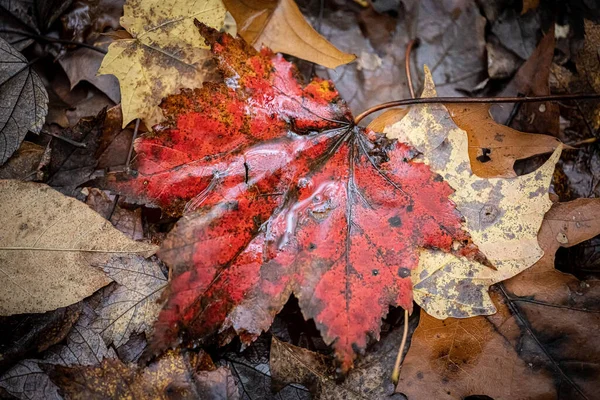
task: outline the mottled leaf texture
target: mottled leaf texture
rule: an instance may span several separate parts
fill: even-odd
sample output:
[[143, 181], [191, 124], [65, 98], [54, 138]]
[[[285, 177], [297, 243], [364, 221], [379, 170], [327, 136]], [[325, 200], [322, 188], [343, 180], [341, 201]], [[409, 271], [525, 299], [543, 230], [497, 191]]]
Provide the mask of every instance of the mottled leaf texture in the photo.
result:
[[48, 95], [39, 76], [33, 71], [27, 59], [8, 43], [0, 38], [0, 165], [4, 163], [18, 148], [28, 131], [37, 133], [41, 130], [47, 111]]
[[225, 366], [214, 370], [195, 372], [193, 367], [195, 358], [193, 354], [185, 355], [172, 351], [166, 353], [160, 359], [144, 369], [138, 369], [133, 365], [127, 365], [116, 359], [106, 359], [98, 366], [69, 368], [58, 366], [54, 367], [50, 373], [51, 377], [68, 399], [180, 399], [233, 400], [239, 399], [239, 395], [230, 371]]
[[[432, 104], [414, 108], [402, 120], [384, 129], [388, 136], [411, 144], [423, 154], [418, 158], [442, 176], [455, 191], [450, 197], [465, 219], [465, 226], [473, 241], [496, 269], [488, 268], [480, 264], [442, 252], [425, 249], [420, 253], [419, 266], [412, 272], [414, 299], [428, 314], [441, 319], [449, 317], [463, 318], [475, 315], [492, 315], [496, 310], [487, 292], [490, 285], [510, 278], [530, 267], [542, 257], [543, 252], [538, 243], [538, 233], [545, 214], [551, 207], [548, 191], [556, 163], [559, 159], [562, 146], [558, 145], [551, 157], [537, 170], [525, 175], [512, 178], [480, 178], [474, 174], [469, 158], [469, 148], [473, 142], [469, 142], [467, 133], [457, 127], [445, 106]], [[422, 97], [436, 97], [436, 91], [429, 70], [425, 67], [425, 85]]]
[[298, 83], [294, 66], [265, 48], [259, 53], [243, 42], [201, 25], [201, 31], [211, 44], [226, 83], [214, 83], [167, 98], [163, 103], [167, 122], [136, 142], [138, 176], [131, 180], [119, 175], [109, 178], [109, 186], [138, 201], [158, 206], [172, 215], [184, 214], [162, 245], [160, 256], [171, 268], [172, 278], [168, 300], [159, 317], [154, 340], [155, 348], [176, 344], [180, 335], [186, 343], [219, 332], [237, 333], [248, 343], [270, 327], [273, 319], [292, 293], [297, 297], [305, 318], [313, 318], [325, 341], [333, 346], [344, 371], [351, 368], [356, 352], [365, 348], [368, 334], [378, 339], [381, 321], [391, 304], [413, 310], [410, 271], [417, 266], [420, 247], [435, 248], [472, 258], [481, 256], [461, 226], [461, 218], [448, 197], [453, 190], [425, 165], [411, 161], [416, 154], [410, 147], [354, 126], [350, 112], [331, 83], [317, 78], [304, 86]]
[[194, 27], [195, 18], [218, 29], [222, 26], [225, 14], [225, 9], [220, 0], [128, 0], [124, 7], [124, 15], [121, 19], [121, 25], [131, 34], [133, 38], [117, 40], [111, 44], [98, 72], [102, 74], [114, 74], [119, 80], [121, 91], [123, 118], [123, 127], [136, 118], [141, 118], [148, 127], [161, 121], [163, 116], [158, 106], [162, 98], [177, 91], [181, 87], [195, 88], [200, 86], [208, 73], [205, 65], [209, 55], [202, 38]]

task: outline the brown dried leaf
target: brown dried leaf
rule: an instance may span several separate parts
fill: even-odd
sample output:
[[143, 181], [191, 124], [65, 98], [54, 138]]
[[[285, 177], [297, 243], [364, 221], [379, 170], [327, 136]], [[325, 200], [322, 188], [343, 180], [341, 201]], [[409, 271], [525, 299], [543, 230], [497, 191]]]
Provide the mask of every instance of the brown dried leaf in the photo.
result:
[[499, 313], [491, 316], [457, 319], [436, 320], [422, 312], [421, 322], [412, 339], [412, 344], [403, 366], [397, 391], [406, 394], [411, 399], [459, 399], [471, 395], [486, 395], [497, 399], [510, 398], [593, 398], [600, 388], [600, 353], [597, 332], [600, 327], [600, 286], [597, 281], [581, 282], [572, 276], [554, 270], [554, 254], [559, 246], [568, 247], [600, 234], [600, 201], [596, 199], [582, 199], [571, 202], [556, 204], [547, 214], [539, 235], [539, 240], [546, 254], [531, 268], [504, 283], [504, 287], [493, 292], [493, 298]]
[[517, 176], [513, 168], [516, 160], [527, 158], [535, 155], [553, 152], [560, 143], [556, 138], [546, 135], [524, 133], [498, 123], [491, 117], [489, 104], [472, 104], [468, 105], [454, 104], [445, 105], [457, 126], [467, 132], [469, 142], [468, 151], [472, 170], [475, 175], [484, 178], [490, 178], [503, 177], [508, 178]]
[[56, 366], [50, 371], [50, 376], [53, 382], [57, 384], [69, 399], [103, 399], [107, 398], [118, 399], [214, 399], [235, 400], [240, 398], [230, 371], [224, 367], [211, 371], [195, 372], [195, 357], [190, 354], [183, 355], [176, 351], [168, 351], [160, 359], [144, 369], [139, 369], [131, 365], [126, 365], [117, 359], [107, 359], [97, 366], [71, 368]]
[[129, 253], [149, 256], [156, 251], [156, 246], [134, 242], [118, 231], [107, 221], [84, 204], [60, 194], [46, 185], [8, 180], [2, 180], [0, 184], [0, 223], [7, 234], [0, 236], [0, 257], [2, 261], [2, 269], [7, 281], [0, 289], [0, 315], [43, 312], [67, 306], [83, 299], [109, 283], [110, 279], [92, 265], [104, 265], [113, 253]]
[[224, 0], [224, 4], [237, 22], [237, 32], [248, 43], [259, 49], [263, 46], [268, 47], [275, 52], [280, 52], [292, 55], [333, 69], [339, 66], [353, 61], [357, 56], [342, 52], [335, 47], [309, 25], [293, 0]]
[[34, 180], [38, 180], [41, 173], [39, 170], [40, 163], [45, 151], [45, 147], [29, 142], [25, 141], [13, 155], [4, 165], [0, 166], [0, 179]]

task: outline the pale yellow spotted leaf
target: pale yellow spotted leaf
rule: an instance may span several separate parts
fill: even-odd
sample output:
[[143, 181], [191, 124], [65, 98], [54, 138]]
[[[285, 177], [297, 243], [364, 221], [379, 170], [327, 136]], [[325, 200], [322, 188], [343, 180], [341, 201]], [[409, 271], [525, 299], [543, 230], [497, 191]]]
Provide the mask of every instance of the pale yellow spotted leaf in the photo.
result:
[[210, 54], [203, 39], [194, 23], [195, 19], [219, 30], [223, 24], [226, 12], [221, 0], [127, 0], [121, 20], [121, 24], [133, 38], [118, 40], [111, 44], [99, 70], [99, 74], [113, 74], [119, 79], [123, 114], [123, 127], [136, 118], [141, 118], [149, 128], [163, 119], [162, 112], [158, 106], [164, 97], [177, 92], [179, 88], [195, 88], [200, 86], [210, 72]]
[[[385, 129], [386, 135], [410, 144], [422, 153], [420, 160], [428, 165], [445, 179], [456, 192], [450, 197], [465, 219], [464, 227], [470, 234], [475, 243], [496, 269], [432, 249], [422, 249], [418, 267], [412, 274], [414, 299], [429, 314], [438, 318], [454, 317], [458, 318], [495, 313], [495, 309], [488, 294], [488, 286], [512, 277], [531, 266], [542, 257], [543, 251], [538, 244], [537, 235], [545, 214], [551, 207], [548, 191], [552, 175], [561, 151], [560, 145], [545, 163], [537, 170], [529, 174], [512, 178], [481, 178], [473, 174], [469, 159], [467, 133], [457, 127], [444, 106], [431, 104], [413, 107], [403, 119]], [[422, 97], [436, 97], [436, 92], [431, 75], [426, 67], [426, 81]]]

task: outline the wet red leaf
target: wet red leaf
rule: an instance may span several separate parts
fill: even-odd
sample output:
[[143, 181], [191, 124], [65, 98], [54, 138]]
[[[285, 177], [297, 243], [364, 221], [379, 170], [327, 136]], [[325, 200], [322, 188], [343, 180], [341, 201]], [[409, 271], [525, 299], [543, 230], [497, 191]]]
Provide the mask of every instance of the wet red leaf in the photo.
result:
[[480, 254], [461, 227], [461, 217], [448, 197], [453, 189], [425, 165], [412, 160], [417, 153], [407, 146], [354, 126], [351, 114], [330, 81], [315, 79], [303, 87], [297, 80], [294, 66], [266, 49], [258, 53], [238, 39], [201, 27], [201, 32], [211, 44], [225, 82], [205, 84], [204, 88], [169, 97], [161, 104], [169, 120], [136, 142], [138, 176], [133, 179], [112, 179], [109, 185], [139, 202], [153, 204], [173, 215], [184, 214], [163, 244], [159, 255], [171, 268], [170, 294], [158, 320], [153, 344], [159, 349], [176, 344], [180, 338], [187, 343], [219, 333], [237, 333], [245, 343], [253, 340], [270, 325], [291, 294], [297, 297], [305, 318], [313, 318], [327, 343], [332, 343], [343, 370], [351, 368], [356, 352], [365, 348], [368, 334], [378, 339], [382, 317], [386, 315], [390, 304], [412, 310], [411, 271], [417, 266], [419, 247], [433, 247], [473, 258]]

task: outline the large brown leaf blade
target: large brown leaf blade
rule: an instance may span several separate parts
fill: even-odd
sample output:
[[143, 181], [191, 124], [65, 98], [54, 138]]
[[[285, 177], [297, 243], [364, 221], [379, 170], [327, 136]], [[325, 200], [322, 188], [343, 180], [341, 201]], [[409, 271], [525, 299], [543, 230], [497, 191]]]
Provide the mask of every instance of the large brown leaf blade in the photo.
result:
[[595, 281], [582, 282], [570, 275], [554, 270], [554, 254], [560, 246], [569, 247], [600, 234], [600, 202], [596, 199], [580, 199], [572, 202], [556, 204], [547, 214], [539, 235], [539, 241], [545, 251], [545, 256], [529, 269], [502, 284], [491, 293], [498, 311], [496, 315], [484, 317], [437, 320], [423, 313], [402, 369], [397, 391], [406, 394], [409, 399], [459, 399], [472, 395], [485, 395], [498, 399], [547, 398], [590, 399], [595, 397], [599, 390], [600, 370], [598, 363], [600, 356], [596, 332], [600, 329], [600, 292]]

